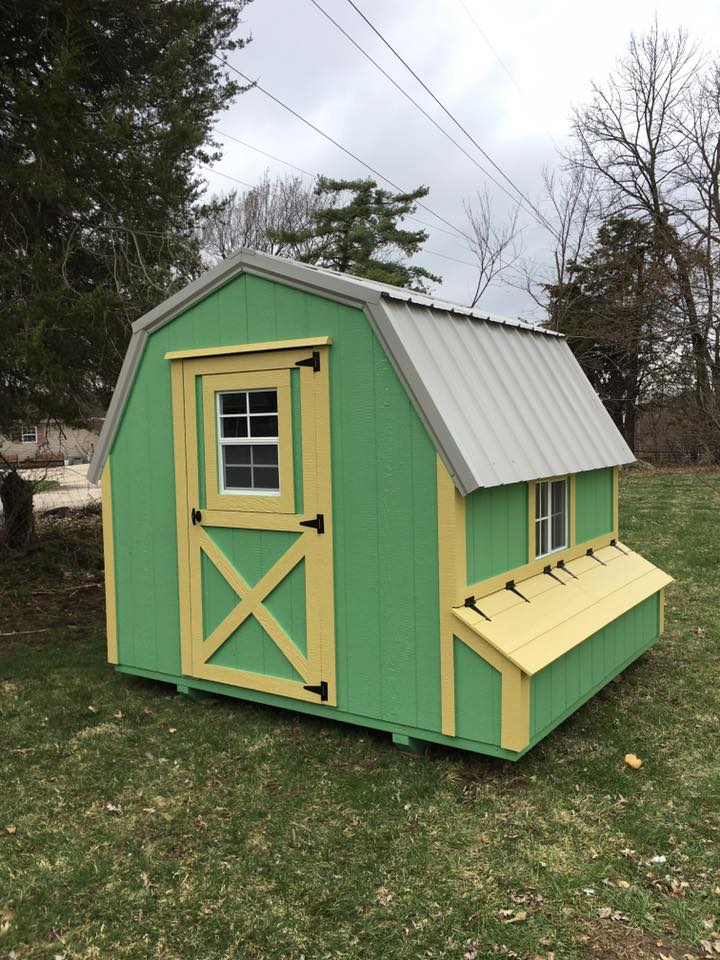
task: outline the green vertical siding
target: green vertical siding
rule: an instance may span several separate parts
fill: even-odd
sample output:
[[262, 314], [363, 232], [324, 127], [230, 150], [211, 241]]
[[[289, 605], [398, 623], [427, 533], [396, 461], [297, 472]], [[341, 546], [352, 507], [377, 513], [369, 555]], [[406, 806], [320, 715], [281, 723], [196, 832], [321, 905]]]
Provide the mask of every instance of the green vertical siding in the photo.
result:
[[466, 498], [466, 532], [468, 583], [474, 583], [525, 564], [528, 560], [528, 487], [525, 482], [510, 485], [476, 490]]
[[[440, 729], [436, 475], [434, 448], [362, 311], [259, 278], [239, 276], [150, 337], [112, 451], [113, 508], [116, 551], [119, 653], [121, 666], [158, 674], [180, 675], [176, 528], [170, 372], [166, 351], [325, 335], [331, 335], [330, 372], [334, 532], [334, 559], [338, 708], [358, 715], [433, 731]], [[299, 615], [297, 590], [269, 600], [279, 618]], [[297, 395], [293, 388], [293, 407], [297, 423]], [[216, 616], [227, 598], [218, 597]], [[247, 551], [245, 565], [251, 564], [254, 553]], [[299, 443], [296, 439], [295, 456], [299, 463]]]
[[614, 508], [613, 497], [613, 468], [604, 468], [580, 473], [576, 475], [576, 542], [581, 543], [612, 531]]
[[454, 638], [456, 732], [458, 737], [483, 743], [499, 746], [501, 737], [501, 674], [493, 667], [479, 656], [458, 638]]
[[659, 595], [655, 594], [603, 628], [533, 677], [531, 681], [531, 744], [538, 740], [608, 682], [657, 639], [659, 632]]

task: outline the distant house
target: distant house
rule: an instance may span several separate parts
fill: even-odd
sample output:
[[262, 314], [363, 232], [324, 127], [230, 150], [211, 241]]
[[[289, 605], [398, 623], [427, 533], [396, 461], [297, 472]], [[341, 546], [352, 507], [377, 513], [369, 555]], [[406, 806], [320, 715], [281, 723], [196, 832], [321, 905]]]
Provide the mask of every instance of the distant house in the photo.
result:
[[0, 437], [0, 457], [9, 463], [26, 466], [63, 464], [68, 461], [87, 463], [93, 456], [102, 424], [102, 418], [94, 418], [90, 429], [76, 429], [60, 424], [43, 423], [21, 425], [12, 437]]

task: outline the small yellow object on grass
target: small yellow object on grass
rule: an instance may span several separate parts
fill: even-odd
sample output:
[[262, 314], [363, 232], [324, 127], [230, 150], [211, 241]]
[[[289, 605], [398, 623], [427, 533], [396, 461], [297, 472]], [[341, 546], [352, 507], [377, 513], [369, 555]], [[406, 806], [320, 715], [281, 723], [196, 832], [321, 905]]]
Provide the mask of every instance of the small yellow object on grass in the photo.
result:
[[629, 753], [624, 756], [624, 761], [626, 765], [633, 769], [639, 769], [642, 765], [643, 761], [637, 757], [634, 753]]

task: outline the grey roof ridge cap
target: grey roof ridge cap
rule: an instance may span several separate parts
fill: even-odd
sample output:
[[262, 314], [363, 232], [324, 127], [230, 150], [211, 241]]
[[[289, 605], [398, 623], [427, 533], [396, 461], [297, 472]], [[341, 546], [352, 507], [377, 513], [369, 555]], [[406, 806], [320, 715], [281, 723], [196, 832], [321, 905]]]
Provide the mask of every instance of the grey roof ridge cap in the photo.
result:
[[[450, 313], [523, 331], [562, 339], [566, 339], [565, 334], [560, 332], [540, 327], [518, 319], [501, 317], [493, 314], [480, 312], [473, 308], [455, 304], [451, 301], [438, 300], [427, 295], [414, 296], [414, 291], [407, 290], [407, 295], [403, 295], [403, 288], [397, 288], [398, 292], [387, 290], [380, 291], [380, 297], [399, 300], [440, 312]], [[420, 299], [427, 296], [429, 299]]]

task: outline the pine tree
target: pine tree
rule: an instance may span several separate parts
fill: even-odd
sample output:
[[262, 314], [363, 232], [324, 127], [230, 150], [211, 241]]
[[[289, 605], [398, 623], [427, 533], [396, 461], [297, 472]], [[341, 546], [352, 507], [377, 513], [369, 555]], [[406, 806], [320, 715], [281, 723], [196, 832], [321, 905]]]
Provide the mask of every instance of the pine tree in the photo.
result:
[[[441, 279], [423, 268], [402, 262], [420, 250], [428, 235], [425, 231], [409, 231], [401, 228], [398, 223], [415, 211], [417, 201], [428, 195], [428, 188], [420, 187], [411, 193], [392, 193], [381, 188], [371, 179], [337, 180], [321, 176], [317, 179], [316, 192], [325, 202], [312, 212], [310, 225], [298, 230], [267, 231], [271, 238], [290, 247], [302, 249], [299, 259], [338, 271], [385, 283], [426, 291], [428, 283], [438, 283]], [[340, 205], [347, 193], [351, 195], [347, 203]]]

